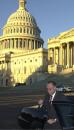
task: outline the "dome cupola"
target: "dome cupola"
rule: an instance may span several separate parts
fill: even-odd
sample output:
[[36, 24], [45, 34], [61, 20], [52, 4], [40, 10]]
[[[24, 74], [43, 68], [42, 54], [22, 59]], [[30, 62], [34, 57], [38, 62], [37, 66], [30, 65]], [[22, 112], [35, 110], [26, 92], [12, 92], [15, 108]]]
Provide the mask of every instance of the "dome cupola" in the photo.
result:
[[[3, 35], [4, 37], [8, 37], [10, 41], [13, 40], [11, 41], [15, 43], [13, 44], [17, 44], [19, 40], [20, 41], [21, 41], [21, 42], [18, 43], [21, 44], [19, 46], [23, 47], [22, 46], [24, 45], [21, 45], [22, 43], [22, 39], [23, 40], [25, 40], [25, 43], [29, 45], [26, 46], [28, 46], [27, 49], [30, 45], [31, 46], [30, 48], [34, 48], [38, 48], [43, 47], [43, 40], [40, 36], [41, 31], [40, 30], [38, 26], [37, 25], [35, 18], [30, 14], [26, 8], [26, 0], [19, 0], [19, 9], [18, 7], [17, 11], [10, 15], [4, 27], [3, 28]], [[28, 44], [35, 44], [33, 46]], [[16, 40], [16, 42], [14, 42], [15, 38]], [[34, 47], [35, 45], [36, 43], [36, 47]], [[18, 45], [14, 45], [14, 46], [18, 46]]]

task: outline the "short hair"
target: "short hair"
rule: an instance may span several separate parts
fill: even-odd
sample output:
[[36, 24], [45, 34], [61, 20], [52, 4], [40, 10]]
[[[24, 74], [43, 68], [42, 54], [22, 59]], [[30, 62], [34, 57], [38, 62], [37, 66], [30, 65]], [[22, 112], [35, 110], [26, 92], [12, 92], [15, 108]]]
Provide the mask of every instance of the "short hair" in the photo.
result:
[[58, 86], [57, 85], [55, 81], [48, 81], [48, 84], [52, 83], [54, 86]]

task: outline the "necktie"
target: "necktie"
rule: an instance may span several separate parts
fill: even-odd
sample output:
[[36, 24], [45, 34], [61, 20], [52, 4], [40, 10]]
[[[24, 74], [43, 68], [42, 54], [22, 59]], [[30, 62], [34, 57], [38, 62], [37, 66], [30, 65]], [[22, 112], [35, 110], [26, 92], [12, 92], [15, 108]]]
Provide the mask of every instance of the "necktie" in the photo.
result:
[[51, 94], [49, 101], [51, 105], [52, 103], [52, 95]]

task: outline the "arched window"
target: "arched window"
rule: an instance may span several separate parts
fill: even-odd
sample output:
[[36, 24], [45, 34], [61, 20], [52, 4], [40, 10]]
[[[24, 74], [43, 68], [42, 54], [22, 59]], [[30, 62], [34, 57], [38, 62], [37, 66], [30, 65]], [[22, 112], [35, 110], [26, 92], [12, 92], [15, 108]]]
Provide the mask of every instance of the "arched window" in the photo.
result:
[[32, 60], [29, 61], [32, 62]]

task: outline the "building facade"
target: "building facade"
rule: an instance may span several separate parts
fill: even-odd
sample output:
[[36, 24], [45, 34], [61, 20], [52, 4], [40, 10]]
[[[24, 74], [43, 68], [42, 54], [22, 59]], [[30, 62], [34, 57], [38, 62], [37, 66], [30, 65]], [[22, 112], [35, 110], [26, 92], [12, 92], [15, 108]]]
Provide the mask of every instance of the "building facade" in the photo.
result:
[[66, 73], [73, 72], [74, 70], [74, 29], [70, 29], [72, 30], [69, 30], [65, 32], [61, 33], [61, 34], [54, 38], [48, 39], [48, 63], [49, 61], [48, 65], [49, 63], [48, 68], [48, 72], [51, 73], [58, 73], [56, 72], [60, 73], [61, 72]]
[[0, 86], [3, 87], [14, 86], [18, 83], [23, 83], [28, 84], [34, 82], [38, 79], [39, 75], [41, 76], [43, 72], [47, 71], [47, 66], [48, 60], [47, 53], [47, 49], [44, 49], [43, 46], [44, 42], [42, 38], [40, 36], [41, 31], [37, 25], [35, 18], [27, 11], [26, 6], [26, 1], [24, 0], [19, 0], [19, 7], [16, 12], [13, 13], [8, 19], [6, 23], [3, 28], [3, 34], [4, 35], [0, 36]]

